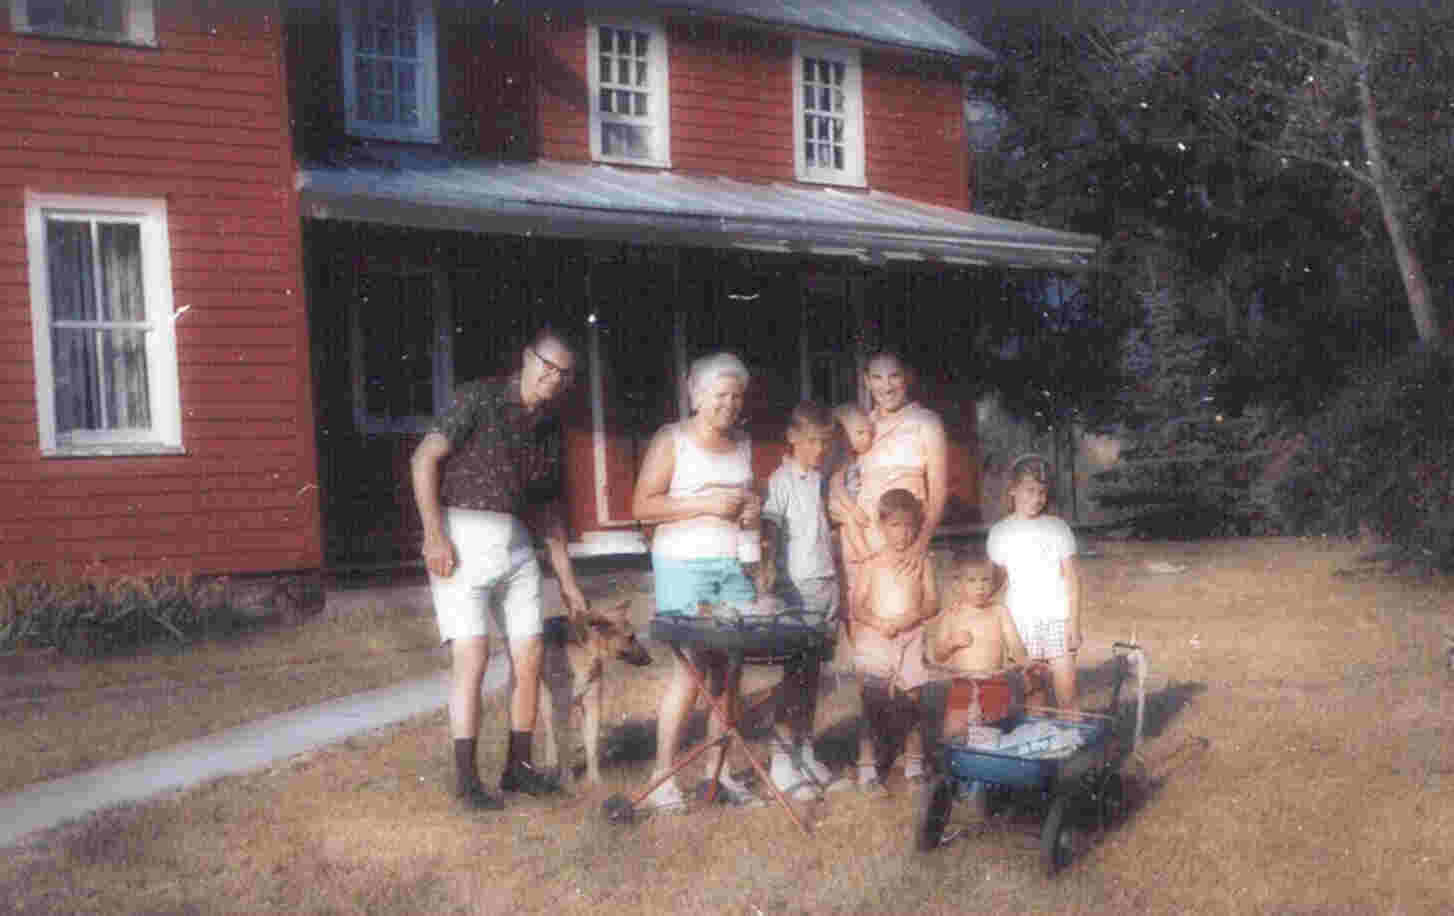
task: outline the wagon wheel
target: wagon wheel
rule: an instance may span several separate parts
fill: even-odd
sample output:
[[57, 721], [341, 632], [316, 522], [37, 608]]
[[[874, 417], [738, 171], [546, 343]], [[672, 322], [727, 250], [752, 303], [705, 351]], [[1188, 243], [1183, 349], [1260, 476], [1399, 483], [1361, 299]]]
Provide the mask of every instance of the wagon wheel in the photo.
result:
[[1118, 770], [1109, 770], [1101, 780], [1098, 792], [1097, 806], [1100, 828], [1104, 830], [1120, 821], [1126, 809], [1125, 780]]
[[1067, 795], [1060, 795], [1054, 799], [1042, 825], [1040, 846], [1047, 875], [1052, 877], [1072, 860], [1075, 849], [1077, 832], [1071, 816], [1071, 798]]
[[915, 841], [917, 850], [923, 852], [931, 851], [939, 847], [953, 806], [954, 786], [945, 776], [939, 776], [920, 793], [915, 817]]

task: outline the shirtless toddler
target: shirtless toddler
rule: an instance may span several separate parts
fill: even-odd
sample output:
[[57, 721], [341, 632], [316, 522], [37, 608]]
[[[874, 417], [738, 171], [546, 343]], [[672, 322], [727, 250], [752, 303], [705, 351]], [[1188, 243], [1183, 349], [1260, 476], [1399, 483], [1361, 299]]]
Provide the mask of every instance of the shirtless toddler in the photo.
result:
[[915, 718], [909, 725], [904, 748], [906, 779], [917, 782], [923, 775], [922, 735], [917, 718], [918, 689], [929, 679], [923, 656], [924, 622], [938, 612], [938, 598], [932, 563], [908, 564], [905, 556], [915, 542], [923, 521], [923, 505], [907, 490], [898, 489], [887, 491], [879, 501], [879, 527], [886, 541], [885, 548], [863, 563], [853, 581], [850, 608], [854, 619], [853, 642], [855, 666], [862, 679], [863, 711], [866, 727], [860, 730], [859, 782], [862, 787], [878, 785], [875, 739], [883, 740], [889, 701], [898, 690], [906, 693], [914, 700]]
[[972, 557], [957, 562], [957, 573], [945, 611], [932, 622], [926, 635], [925, 656], [932, 673], [943, 672], [953, 678], [947, 692], [942, 736], [953, 739], [965, 737], [971, 725], [983, 725], [1003, 719], [1009, 712], [1010, 684], [1004, 673], [1005, 666], [1025, 660], [1025, 648], [1006, 607], [995, 599], [996, 583], [993, 567], [986, 557]]

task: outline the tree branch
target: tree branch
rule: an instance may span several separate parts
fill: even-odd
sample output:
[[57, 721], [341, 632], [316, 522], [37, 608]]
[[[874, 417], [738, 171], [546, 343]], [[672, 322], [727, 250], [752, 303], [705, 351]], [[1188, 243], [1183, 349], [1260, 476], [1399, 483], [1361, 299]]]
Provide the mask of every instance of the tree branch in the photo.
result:
[[1323, 166], [1372, 188], [1378, 187], [1370, 174], [1345, 164], [1338, 160], [1257, 139], [1238, 127], [1231, 119], [1217, 112], [1209, 112], [1209, 119], [1226, 133], [1259, 150], [1278, 156]]
[[1243, 5], [1254, 16], [1270, 25], [1278, 31], [1327, 48], [1347, 58], [1357, 64], [1362, 64], [1361, 59], [1348, 44], [1291, 26], [1283, 22], [1252, 0], [1243, 0]]

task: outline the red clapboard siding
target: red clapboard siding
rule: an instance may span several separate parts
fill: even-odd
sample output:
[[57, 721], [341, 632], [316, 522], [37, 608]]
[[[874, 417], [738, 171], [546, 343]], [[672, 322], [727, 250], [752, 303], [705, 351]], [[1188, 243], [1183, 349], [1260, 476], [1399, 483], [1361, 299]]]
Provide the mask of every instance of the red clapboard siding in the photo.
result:
[[863, 67], [866, 175], [870, 188], [915, 199], [963, 209], [969, 208], [969, 153], [963, 137], [962, 86], [958, 74], [949, 69], [919, 64], [905, 57], [883, 52], [864, 52]]
[[590, 158], [588, 107], [589, 79], [586, 68], [587, 43], [584, 18], [578, 13], [554, 17], [551, 22], [536, 25], [533, 31], [533, 49], [536, 56], [534, 77], [536, 104], [539, 120], [540, 154], [543, 158], [565, 161], [584, 161]]
[[794, 180], [792, 118], [791, 45], [783, 40], [773, 40], [761, 34], [727, 30], [720, 27], [689, 27], [671, 23], [668, 28], [668, 48], [671, 85], [671, 153], [673, 166], [687, 172], [722, 175], [755, 182]]
[[[0, 136], [0, 481], [0, 498], [15, 509], [0, 532], [7, 559], [53, 567], [99, 561], [118, 572], [178, 569], [200, 572], [254, 572], [317, 567], [321, 564], [316, 462], [293, 162], [286, 108], [280, 7], [276, 2], [250, 5], [174, 0], [158, 18], [158, 48], [139, 49], [0, 33], [0, 116], [21, 128]], [[177, 328], [183, 455], [43, 459], [38, 452], [24, 213], [25, 191], [166, 199], [174, 304], [179, 310]]]

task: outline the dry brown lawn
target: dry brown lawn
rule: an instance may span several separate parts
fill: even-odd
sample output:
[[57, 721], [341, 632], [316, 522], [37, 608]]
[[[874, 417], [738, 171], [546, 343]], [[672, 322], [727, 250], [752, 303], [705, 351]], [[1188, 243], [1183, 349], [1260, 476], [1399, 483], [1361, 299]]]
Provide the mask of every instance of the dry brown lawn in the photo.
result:
[[441, 664], [433, 615], [400, 599], [403, 592], [365, 592], [349, 593], [327, 611], [298, 626], [264, 631], [184, 647], [158, 646], [134, 655], [95, 660], [69, 658], [50, 651], [0, 655], [0, 745], [7, 749], [0, 761], [0, 793], [12, 792], [21, 786], [178, 744], [270, 715], [438, 671]]
[[[0, 862], [0, 905], [18, 913], [676, 913], [1445, 913], [1454, 908], [1454, 687], [1445, 654], [1454, 614], [1448, 581], [1392, 579], [1357, 565], [1353, 548], [1316, 541], [1252, 540], [1186, 544], [1100, 542], [1083, 565], [1091, 598], [1083, 666], [1094, 699], [1111, 640], [1136, 635], [1152, 661], [1147, 735], [1132, 813], [1055, 879], [1044, 878], [1025, 825], [996, 819], [928, 855], [911, 852], [911, 795], [895, 776], [888, 798], [841, 792], [808, 809], [813, 835], [800, 836], [780, 809], [704, 810], [624, 827], [605, 823], [598, 815], [604, 792], [548, 801], [513, 799], [505, 813], [468, 816], [451, 805], [444, 720], [441, 713], [157, 802], [110, 811], [36, 837]], [[646, 774], [654, 698], [668, 667], [611, 669], [617, 689], [607, 708], [614, 747], [605, 792], [629, 790]], [[841, 766], [851, 758], [855, 707], [847, 687], [830, 695], [821, 756]], [[500, 766], [502, 711], [496, 702], [487, 711], [482, 767], [491, 776]], [[1187, 565], [1181, 574], [1152, 573], [1154, 561]], [[63, 714], [67, 694], [56, 694], [52, 714]]]

